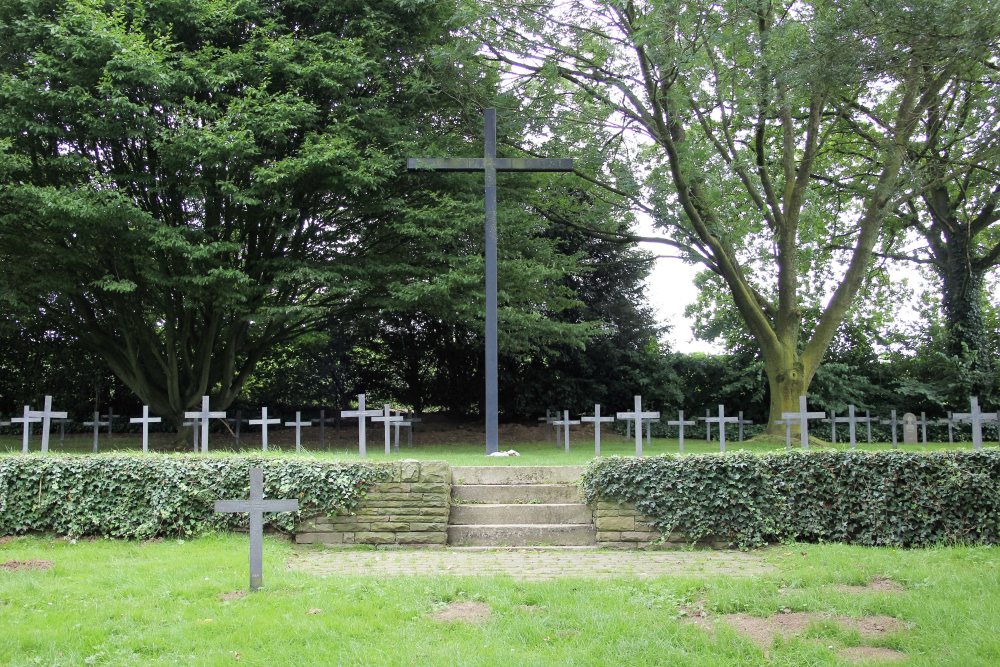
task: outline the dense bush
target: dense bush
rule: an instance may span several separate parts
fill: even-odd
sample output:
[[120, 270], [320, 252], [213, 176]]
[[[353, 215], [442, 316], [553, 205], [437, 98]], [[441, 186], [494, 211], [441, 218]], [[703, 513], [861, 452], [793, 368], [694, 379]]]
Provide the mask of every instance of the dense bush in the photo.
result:
[[755, 455], [747, 453], [679, 457], [665, 456], [638, 459], [612, 457], [593, 462], [582, 479], [588, 503], [599, 499], [634, 503], [665, 536], [676, 529], [693, 541], [716, 536], [744, 549], [782, 540], [825, 541], [877, 546], [921, 546], [940, 543], [996, 544], [1000, 539], [1000, 450], [975, 452], [946, 452], [927, 454], [899, 452], [826, 452]]
[[[0, 456], [0, 535], [45, 531], [74, 537], [87, 536], [146, 539], [159, 536], [189, 536], [211, 528], [230, 528], [247, 525], [246, 514], [214, 514], [214, 500], [248, 498], [250, 467], [261, 467], [264, 471], [265, 498], [297, 498], [301, 508], [315, 514], [353, 508], [373, 484], [391, 474], [388, 467], [370, 464], [239, 457], [105, 455], [88, 456]], [[265, 525], [288, 531], [294, 527], [295, 513], [265, 514]]]

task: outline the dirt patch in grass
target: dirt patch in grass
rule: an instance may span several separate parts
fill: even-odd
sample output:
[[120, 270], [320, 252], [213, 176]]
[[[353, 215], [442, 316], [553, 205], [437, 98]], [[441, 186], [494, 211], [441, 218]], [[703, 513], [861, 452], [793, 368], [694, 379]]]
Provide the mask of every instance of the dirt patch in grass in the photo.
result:
[[480, 624], [485, 622], [491, 617], [491, 608], [486, 604], [481, 602], [467, 601], [450, 603], [437, 612], [430, 615], [433, 620], [445, 622], [463, 622], [473, 624]]
[[244, 598], [247, 594], [243, 591], [233, 591], [231, 592], [221, 593], [219, 596], [220, 601], [226, 602], [240, 599]]
[[[898, 619], [887, 616], [871, 616], [858, 618], [810, 612], [789, 612], [766, 617], [760, 617], [743, 614], [727, 614], [716, 617], [724, 621], [763, 649], [769, 648], [777, 636], [786, 639], [802, 634], [813, 623], [828, 621], [834, 622], [846, 628], [856, 630], [862, 638], [868, 639], [877, 638], [906, 629], [906, 625]], [[685, 613], [684, 621], [709, 631], [714, 631], [714, 625], [710, 616], [705, 612], [696, 608], [686, 610], [682, 608]]]
[[10, 535], [6, 536], [0, 536], [0, 546], [7, 544], [19, 539], [19, 536]]
[[872, 593], [902, 593], [905, 589], [903, 586], [894, 580], [884, 577], [875, 577], [866, 585], [861, 586], [855, 585], [837, 585], [833, 588], [839, 592], [855, 594]]
[[847, 662], [858, 664], [895, 662], [903, 661], [907, 658], [906, 654], [892, 649], [877, 647], [858, 646], [840, 649], [837, 653], [838, 658]]
[[17, 571], [38, 570], [42, 571], [51, 569], [54, 562], [46, 560], [29, 560], [25, 561], [15, 560], [0, 563], [0, 569], [13, 572]]

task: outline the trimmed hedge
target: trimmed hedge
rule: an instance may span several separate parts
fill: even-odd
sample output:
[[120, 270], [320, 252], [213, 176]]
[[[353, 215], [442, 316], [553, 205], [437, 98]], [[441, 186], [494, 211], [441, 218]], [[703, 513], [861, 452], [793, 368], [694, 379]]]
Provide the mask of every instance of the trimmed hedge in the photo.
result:
[[633, 503], [664, 536], [677, 529], [693, 542], [706, 538], [722, 539], [743, 549], [783, 540], [820, 541], [876, 546], [921, 546], [944, 543], [997, 544], [1000, 539], [1000, 451], [988, 450], [977, 452], [941, 452], [928, 454], [900, 452], [802, 452], [762, 455], [739, 453], [730, 455], [664, 456], [637, 459], [614, 457], [593, 461], [582, 478], [588, 503], [599, 499]]
[[[261, 467], [264, 471], [265, 498], [298, 498], [302, 512], [331, 514], [354, 508], [373, 484], [391, 476], [391, 468], [377, 464], [310, 461], [255, 457], [238, 457], [105, 455], [83, 456], [0, 456], [0, 535], [40, 531], [75, 537], [90, 536], [143, 539], [165, 536], [189, 536], [214, 528], [227, 529], [247, 526], [246, 514], [214, 514], [214, 500], [248, 498], [250, 467]], [[291, 532], [298, 513], [265, 514], [265, 525]]]

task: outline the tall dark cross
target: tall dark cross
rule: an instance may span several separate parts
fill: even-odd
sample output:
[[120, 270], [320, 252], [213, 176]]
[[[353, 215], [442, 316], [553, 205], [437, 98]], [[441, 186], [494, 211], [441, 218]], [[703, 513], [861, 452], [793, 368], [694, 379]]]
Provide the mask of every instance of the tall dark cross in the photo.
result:
[[409, 158], [407, 164], [408, 170], [424, 170], [474, 172], [485, 172], [485, 282], [486, 304], [485, 327], [485, 400], [486, 438], [487, 455], [498, 451], [498, 382], [497, 359], [497, 228], [496, 205], [496, 172], [532, 171], [537, 172], [568, 172], [573, 170], [573, 159], [537, 159], [497, 158], [496, 153], [496, 109], [485, 109], [485, 152], [483, 158]]

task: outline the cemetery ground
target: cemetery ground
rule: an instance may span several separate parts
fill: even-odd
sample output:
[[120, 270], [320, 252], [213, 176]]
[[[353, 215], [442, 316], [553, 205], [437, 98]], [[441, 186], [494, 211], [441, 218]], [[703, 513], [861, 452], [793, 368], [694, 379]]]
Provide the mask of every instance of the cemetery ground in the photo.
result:
[[[564, 554], [564, 577], [539, 581], [491, 574], [488, 569], [472, 577], [427, 569], [425, 559], [442, 551], [319, 550], [268, 536], [265, 547], [265, 587], [257, 593], [246, 593], [246, 535], [212, 534], [195, 539], [135, 542], [34, 537], [4, 538], [0, 546], [0, 664], [7, 665], [422, 665], [797, 665], [882, 664], [983, 666], [1000, 664], [1000, 550], [986, 547], [956, 547], [903, 550], [834, 545], [783, 544], [747, 553], [710, 552], [743, 564], [741, 568], [725, 568], [705, 560], [705, 551], [676, 551], [680, 565], [654, 577], [593, 575]], [[322, 569], [302, 566], [313, 559], [335, 560], [342, 556], [370, 565], [390, 555], [410, 564], [411, 574], [391, 575], [359, 565], [354, 573], [321, 575]], [[498, 561], [518, 557], [518, 552], [487, 552]], [[640, 560], [664, 552], [633, 553]]]

